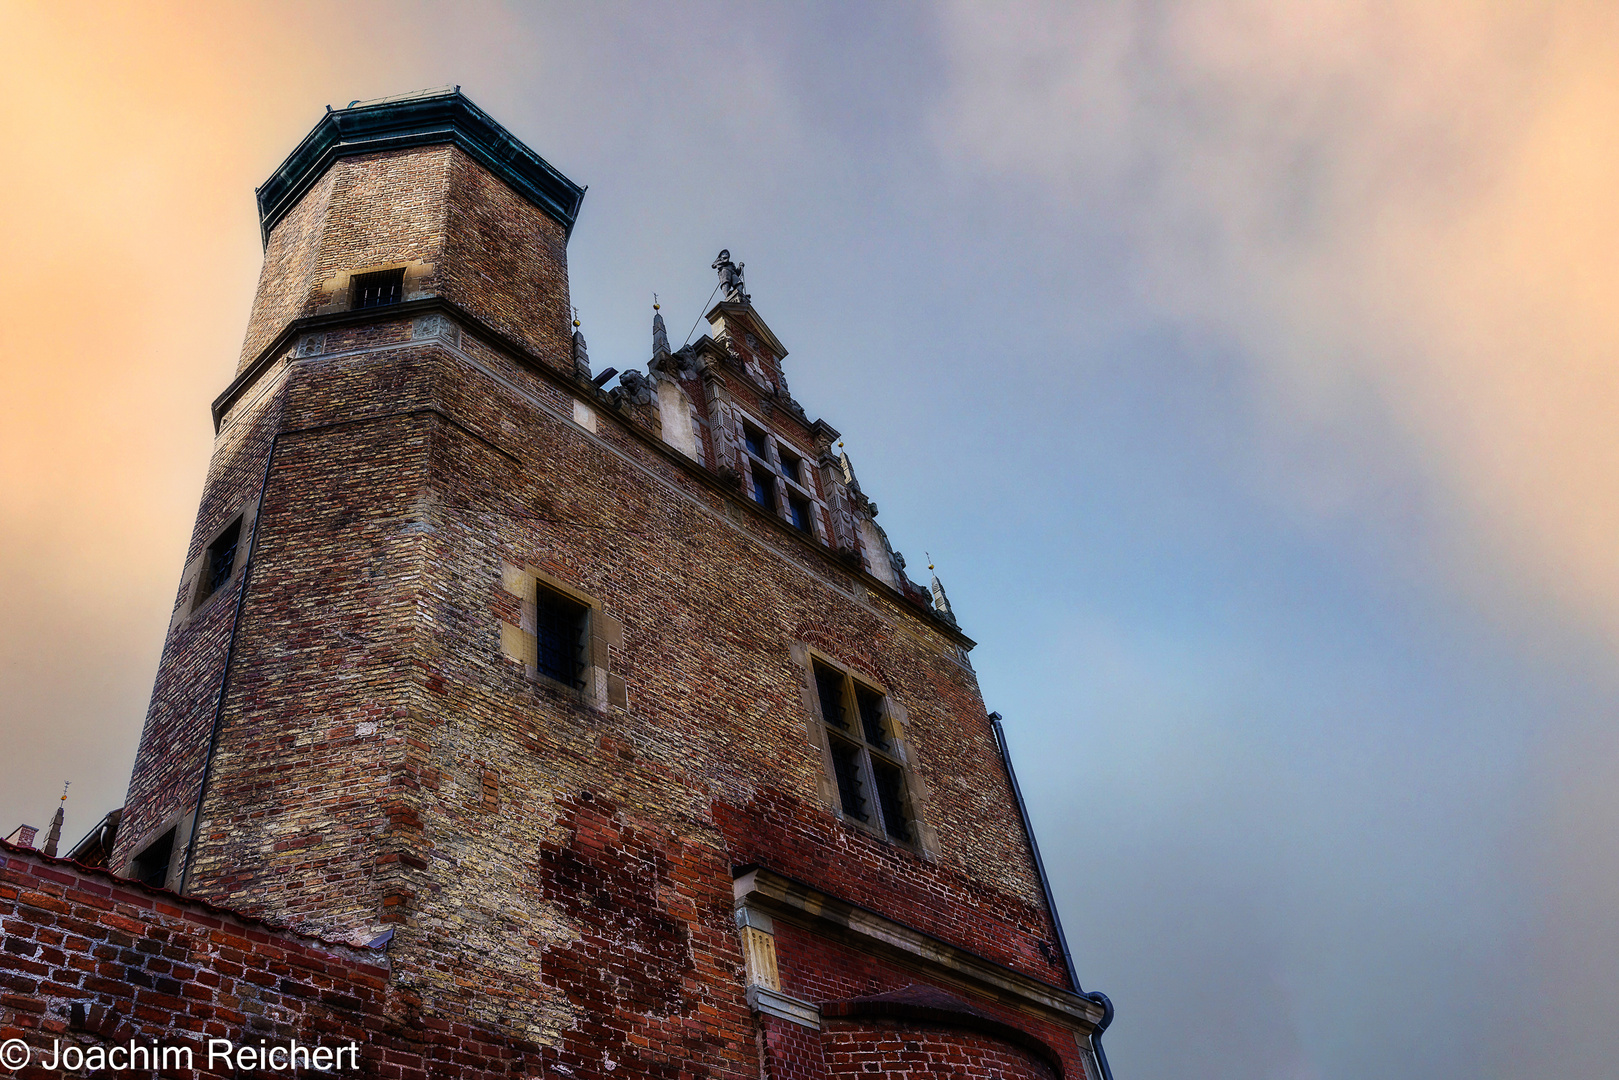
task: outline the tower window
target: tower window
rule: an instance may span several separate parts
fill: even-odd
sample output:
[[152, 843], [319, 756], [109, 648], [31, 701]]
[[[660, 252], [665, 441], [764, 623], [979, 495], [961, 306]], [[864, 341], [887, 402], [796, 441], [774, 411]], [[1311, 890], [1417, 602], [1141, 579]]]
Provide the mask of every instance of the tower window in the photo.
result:
[[776, 507], [776, 487], [774, 475], [768, 472], [761, 466], [755, 463], [751, 469], [753, 488], [753, 496], [758, 503], [767, 509], [774, 511]]
[[876, 829], [900, 843], [916, 844], [918, 831], [908, 806], [906, 771], [888, 727], [885, 696], [825, 662], [815, 660], [811, 662], [826, 735], [831, 767], [843, 815]]
[[404, 268], [354, 275], [352, 286], [352, 309], [362, 309], [389, 305], [401, 302], [403, 295]]
[[585, 652], [587, 641], [589, 607], [542, 585], [536, 585], [535, 634], [537, 646], [537, 668], [541, 674], [577, 689], [584, 689]]
[[131, 860], [129, 875], [151, 887], [162, 888], [168, 878], [177, 829], [171, 828]]
[[792, 522], [795, 527], [806, 533], [812, 532], [811, 520], [811, 505], [808, 500], [795, 496], [789, 496], [789, 509]]
[[763, 433], [750, 425], [744, 424], [743, 429], [743, 436], [745, 445], [749, 453], [760, 459], [767, 459], [766, 441]]
[[235, 569], [243, 519], [238, 517], [209, 545], [203, 580], [197, 598], [198, 604], [210, 597], [230, 580]]

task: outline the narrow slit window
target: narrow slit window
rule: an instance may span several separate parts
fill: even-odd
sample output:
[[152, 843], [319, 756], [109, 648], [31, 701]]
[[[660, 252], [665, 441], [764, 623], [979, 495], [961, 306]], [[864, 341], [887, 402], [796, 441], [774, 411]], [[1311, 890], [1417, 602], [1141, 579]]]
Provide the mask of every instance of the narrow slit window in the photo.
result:
[[362, 309], [384, 306], [399, 303], [403, 298], [403, 288], [404, 268], [355, 275], [353, 282], [353, 309]]
[[542, 585], [537, 585], [535, 611], [536, 665], [539, 673], [576, 689], [583, 689], [589, 610], [587, 606]]

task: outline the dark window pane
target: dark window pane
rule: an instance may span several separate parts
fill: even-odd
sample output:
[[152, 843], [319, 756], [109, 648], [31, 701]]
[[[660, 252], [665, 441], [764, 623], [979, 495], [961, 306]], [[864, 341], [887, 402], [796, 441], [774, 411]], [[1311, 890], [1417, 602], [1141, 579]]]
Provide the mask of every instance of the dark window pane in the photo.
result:
[[832, 727], [848, 730], [849, 724], [845, 715], [843, 693], [844, 677], [839, 673], [816, 663], [814, 671], [823, 717], [826, 724]]
[[755, 500], [763, 506], [772, 511], [776, 510], [775, 501], [775, 487], [774, 478], [759, 466], [755, 464], [752, 469], [754, 496]]
[[168, 875], [176, 830], [172, 828], [150, 845], [132, 861], [131, 875], [146, 885], [156, 888], [162, 888]]
[[863, 792], [864, 785], [860, 765], [861, 752], [856, 745], [832, 735], [829, 740], [842, 808], [846, 814], [865, 822], [870, 820], [867, 800]]
[[764, 435], [756, 429], [745, 425], [743, 429], [745, 443], [749, 452], [760, 458], [767, 458]]
[[878, 748], [885, 748], [888, 744], [888, 739], [882, 723], [882, 696], [856, 683], [855, 694], [861, 718], [863, 731], [867, 741]]
[[352, 288], [353, 308], [359, 309], [383, 306], [398, 303], [402, 300], [404, 269], [391, 270], [355, 275]]
[[803, 483], [800, 471], [800, 460], [789, 453], [783, 451], [779, 454], [782, 473], [789, 479], [797, 483]]
[[583, 678], [585, 638], [588, 607], [539, 585], [537, 592], [535, 628], [537, 647], [537, 667], [540, 673], [578, 689], [584, 686]]
[[241, 519], [237, 519], [209, 548], [208, 575], [204, 596], [210, 595], [226, 583], [233, 573], [240, 537]]
[[912, 842], [910, 823], [904, 813], [903, 774], [899, 767], [873, 756], [872, 761], [872, 771], [885, 828], [890, 836], [906, 842]]
[[812, 532], [811, 519], [811, 505], [805, 500], [790, 497], [789, 504], [792, 522], [795, 527], [806, 533]]

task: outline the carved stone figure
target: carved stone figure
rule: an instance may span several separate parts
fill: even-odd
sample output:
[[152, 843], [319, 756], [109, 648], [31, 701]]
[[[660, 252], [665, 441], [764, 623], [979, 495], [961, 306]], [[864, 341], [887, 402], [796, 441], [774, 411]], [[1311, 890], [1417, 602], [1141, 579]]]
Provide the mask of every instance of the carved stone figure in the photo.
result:
[[627, 371], [620, 375], [619, 384], [613, 393], [618, 402], [627, 405], [647, 405], [651, 403], [653, 393], [651, 381], [647, 376], [636, 371]]
[[732, 263], [728, 249], [723, 249], [710, 267], [718, 271], [721, 281], [722, 292], [726, 301], [745, 303], [749, 302], [749, 297], [744, 287], [743, 271], [745, 264]]

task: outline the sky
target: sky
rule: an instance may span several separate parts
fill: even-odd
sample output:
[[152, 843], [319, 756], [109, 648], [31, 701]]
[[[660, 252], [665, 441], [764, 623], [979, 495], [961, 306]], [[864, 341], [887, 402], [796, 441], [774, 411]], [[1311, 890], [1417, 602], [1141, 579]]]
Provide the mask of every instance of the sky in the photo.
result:
[[231, 379], [261, 258], [253, 193], [329, 105], [452, 83], [576, 182], [590, 186], [570, 248], [571, 287], [597, 368], [644, 361], [654, 291], [675, 335], [699, 316], [721, 246], [745, 263], [754, 303], [786, 345], [794, 396], [838, 429], [889, 534], [919, 573], [931, 553], [967, 633], [988, 706], [1002, 713], [1082, 980], [1118, 1006], [1105, 1045], [1119, 1080], [1606, 1078], [1619, 1051], [1619, 557], [1619, 8], [1605, 4], [1188, 0], [1093, 3], [812, 5], [32, 4], [0, 0], [0, 569], [0, 828], [45, 823], [68, 779], [67, 843], [122, 800], [211, 446], [208, 403]]

